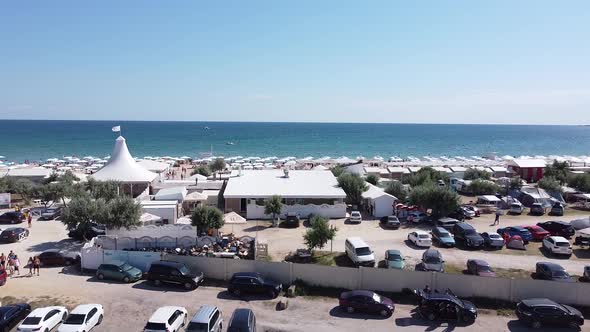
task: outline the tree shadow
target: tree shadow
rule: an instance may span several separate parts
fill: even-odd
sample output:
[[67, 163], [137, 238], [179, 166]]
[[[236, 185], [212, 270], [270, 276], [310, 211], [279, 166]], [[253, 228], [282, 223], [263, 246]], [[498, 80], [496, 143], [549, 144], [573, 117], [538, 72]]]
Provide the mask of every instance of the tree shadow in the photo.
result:
[[573, 255], [578, 258], [581, 259], [589, 259], [590, 257], [590, 248], [582, 249], [584, 248], [576, 248], [578, 249], [573, 249]]
[[42, 252], [51, 249], [57, 249], [67, 251], [78, 251], [82, 248], [83, 244], [82, 242], [71, 239], [62, 239], [64, 240], [46, 242], [35, 244], [29, 247], [26, 251], [33, 252]]
[[387, 316], [387, 317], [376, 314], [359, 313], [357, 312], [349, 313], [338, 306], [336, 306], [329, 311], [329, 315], [332, 317], [341, 318], [358, 319], [363, 320], [386, 320], [392, 316]]
[[272, 226], [260, 225], [256, 226], [252, 226], [247, 228], [242, 229], [243, 232], [251, 232], [262, 231], [270, 228], [274, 228]]

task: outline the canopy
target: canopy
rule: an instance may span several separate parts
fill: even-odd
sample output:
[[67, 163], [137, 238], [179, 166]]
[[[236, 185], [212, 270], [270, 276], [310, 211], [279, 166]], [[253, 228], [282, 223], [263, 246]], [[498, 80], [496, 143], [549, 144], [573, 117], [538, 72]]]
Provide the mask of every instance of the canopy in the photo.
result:
[[153, 214], [147, 213], [143, 213], [140, 218], [140, 221], [144, 224], [153, 224], [157, 222], [157, 221], [161, 221], [162, 219], [161, 217]]
[[590, 237], [590, 227], [588, 228], [582, 229], [577, 231], [580, 235]]
[[187, 201], [206, 201], [208, 197], [208, 195], [196, 191], [186, 195], [186, 196], [184, 200]]
[[246, 219], [241, 216], [235, 212], [229, 212], [224, 215], [224, 219], [226, 224], [243, 224], [247, 223]]
[[148, 183], [153, 181], [157, 176], [157, 174], [147, 170], [135, 162], [128, 150], [125, 139], [120, 135], [116, 140], [112, 155], [105, 166], [94, 174], [93, 179], [101, 181], [113, 180], [125, 183]]

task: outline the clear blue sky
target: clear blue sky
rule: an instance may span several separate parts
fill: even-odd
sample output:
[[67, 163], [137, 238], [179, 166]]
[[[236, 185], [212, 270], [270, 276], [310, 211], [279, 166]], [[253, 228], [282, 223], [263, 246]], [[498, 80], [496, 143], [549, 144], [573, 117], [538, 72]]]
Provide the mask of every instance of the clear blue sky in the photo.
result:
[[41, 119], [159, 120], [374, 122], [576, 124], [590, 124], [590, 1], [372, 1], [8, 1], [0, 3], [0, 118]]

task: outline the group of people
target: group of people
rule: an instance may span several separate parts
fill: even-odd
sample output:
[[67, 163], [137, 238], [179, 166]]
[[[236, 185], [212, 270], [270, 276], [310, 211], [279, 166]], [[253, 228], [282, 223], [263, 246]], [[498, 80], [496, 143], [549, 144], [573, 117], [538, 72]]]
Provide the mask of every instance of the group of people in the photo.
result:
[[30, 209], [21, 209], [19, 205], [17, 203], [14, 208], [15, 212], [22, 212], [23, 215], [28, 224], [28, 227], [31, 228], [32, 226], [32, 213], [28, 210]]
[[[8, 271], [8, 276], [20, 275], [21, 262], [18, 256], [11, 250], [7, 256], [3, 252], [0, 256], [0, 268]], [[34, 277], [35, 273], [39, 276], [41, 262], [38, 256], [30, 257], [27, 263], [27, 267], [29, 268], [29, 275]]]

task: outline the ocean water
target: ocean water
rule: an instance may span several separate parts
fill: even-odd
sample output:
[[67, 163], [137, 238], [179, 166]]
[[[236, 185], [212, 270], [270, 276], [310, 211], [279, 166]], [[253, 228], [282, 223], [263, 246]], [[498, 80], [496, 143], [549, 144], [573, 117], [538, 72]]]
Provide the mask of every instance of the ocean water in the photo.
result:
[[69, 155], [84, 156], [89, 155], [103, 157], [111, 153], [116, 134], [111, 131], [112, 126], [120, 125], [131, 152], [135, 157], [152, 156], [198, 156], [202, 153], [212, 151], [214, 155], [233, 156], [293, 156], [298, 157], [347, 156], [353, 158], [360, 155], [371, 157], [378, 155], [388, 158], [392, 156], [480, 156], [493, 152], [503, 155], [590, 155], [590, 126], [471, 125], [313, 123], [250, 123], [228, 122], [159, 122], [0, 120], [0, 131], [2, 138], [0, 145], [0, 154], [13, 161], [38, 160]]

